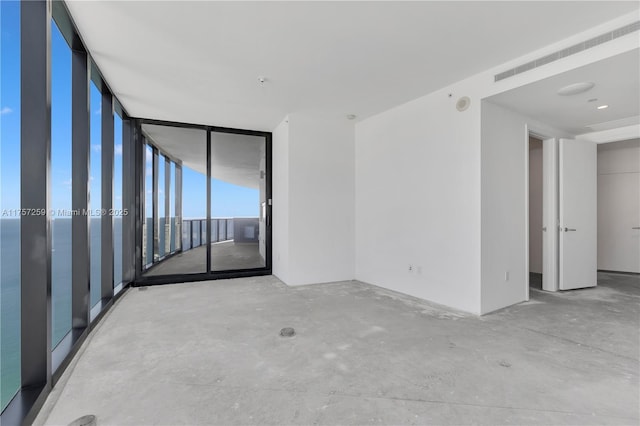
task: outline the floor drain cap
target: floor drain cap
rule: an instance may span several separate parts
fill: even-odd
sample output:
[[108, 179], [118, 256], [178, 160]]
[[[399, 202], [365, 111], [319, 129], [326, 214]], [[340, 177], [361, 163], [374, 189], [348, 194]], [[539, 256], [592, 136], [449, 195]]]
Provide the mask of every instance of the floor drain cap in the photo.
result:
[[289, 327], [284, 327], [286, 328], [282, 328], [280, 332], [280, 336], [287, 337], [291, 337], [295, 335], [295, 331], [293, 328]]
[[69, 426], [97, 426], [97, 419], [95, 415], [85, 415], [75, 420], [68, 425]]

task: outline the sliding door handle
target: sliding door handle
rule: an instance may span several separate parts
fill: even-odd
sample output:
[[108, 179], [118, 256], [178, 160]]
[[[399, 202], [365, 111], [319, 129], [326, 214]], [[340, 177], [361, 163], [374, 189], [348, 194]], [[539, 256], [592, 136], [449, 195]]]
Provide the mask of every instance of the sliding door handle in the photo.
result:
[[564, 230], [564, 232], [572, 232], [577, 230], [575, 229], [569, 228], [565, 227]]
[[632, 227], [632, 229], [636, 230], [640, 230], [640, 227]]

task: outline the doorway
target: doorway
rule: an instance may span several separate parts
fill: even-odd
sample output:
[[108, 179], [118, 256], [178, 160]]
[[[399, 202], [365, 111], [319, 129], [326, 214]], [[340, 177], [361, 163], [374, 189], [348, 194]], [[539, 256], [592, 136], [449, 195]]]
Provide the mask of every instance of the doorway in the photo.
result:
[[543, 143], [542, 139], [529, 133], [529, 243], [529, 288], [543, 290]]
[[597, 212], [596, 197], [596, 144], [589, 141], [561, 138], [545, 138], [527, 131], [526, 145], [527, 149], [527, 258], [528, 291], [532, 288], [548, 291], [569, 290], [597, 286], [596, 247]]
[[271, 133], [265, 132], [142, 120], [139, 128], [144, 144], [141, 157], [141, 171], [142, 191], [145, 195], [142, 207], [141, 245], [142, 261], [137, 282], [144, 284], [156, 284], [271, 274], [271, 196], [270, 163]]

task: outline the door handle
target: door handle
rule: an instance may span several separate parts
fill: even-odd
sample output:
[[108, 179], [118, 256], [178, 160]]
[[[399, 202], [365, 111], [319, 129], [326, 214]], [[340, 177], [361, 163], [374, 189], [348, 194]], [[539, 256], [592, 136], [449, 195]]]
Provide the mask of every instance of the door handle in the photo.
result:
[[632, 229], [636, 230], [640, 230], [640, 227], [632, 227]]
[[569, 228], [565, 227], [564, 230], [564, 232], [569, 232], [576, 231], [576, 229]]

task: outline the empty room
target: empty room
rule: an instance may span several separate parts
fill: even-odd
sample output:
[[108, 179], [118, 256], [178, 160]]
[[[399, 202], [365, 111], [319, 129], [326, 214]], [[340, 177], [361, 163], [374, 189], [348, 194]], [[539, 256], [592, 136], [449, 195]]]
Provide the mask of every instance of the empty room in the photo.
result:
[[2, 425], [637, 425], [640, 421], [640, 8], [638, 1], [133, 1], [1, 0], [0, 5], [0, 421]]

